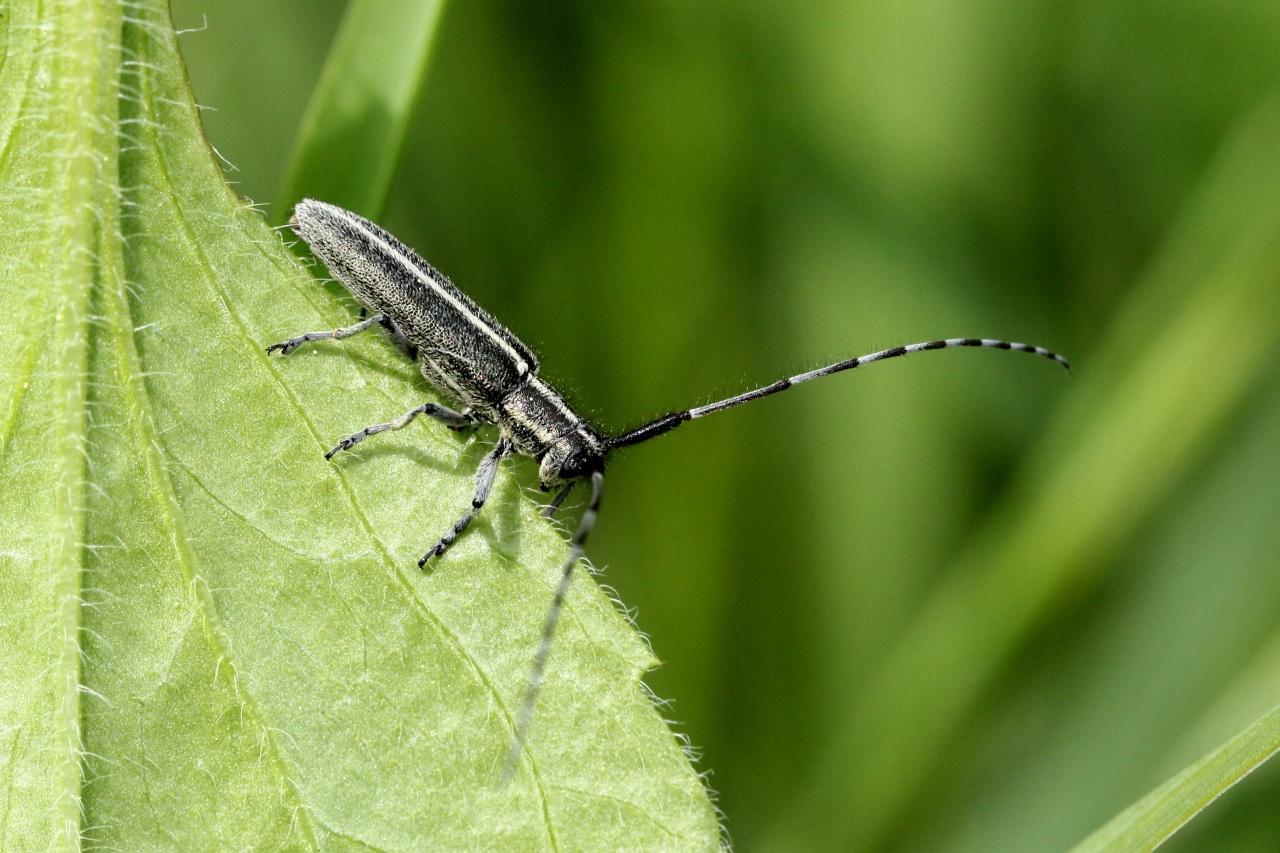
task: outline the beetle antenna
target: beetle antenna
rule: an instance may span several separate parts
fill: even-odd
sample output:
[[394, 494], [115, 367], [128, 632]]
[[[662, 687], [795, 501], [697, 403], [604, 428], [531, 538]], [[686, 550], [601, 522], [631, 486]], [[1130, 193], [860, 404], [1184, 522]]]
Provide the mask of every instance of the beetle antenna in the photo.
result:
[[786, 390], [796, 385], [867, 364], [925, 351], [961, 347], [981, 347], [1028, 353], [1055, 361], [1070, 371], [1070, 364], [1066, 358], [1042, 347], [1021, 343], [989, 339], [964, 338], [937, 340], [889, 348], [829, 365], [784, 379], [763, 387], [710, 404], [666, 415], [620, 436], [608, 440], [609, 449], [614, 449], [644, 442], [675, 428], [684, 422], [727, 409]]
[[524, 750], [540, 687], [543, 680], [555, 630], [559, 620], [574, 571], [583, 553], [585, 542], [596, 522], [601, 500], [603, 480], [603, 471], [597, 470], [591, 474], [592, 496], [572, 541], [570, 555], [563, 568], [559, 583], [543, 626], [534, 663], [529, 675], [524, 698], [518, 714], [514, 738], [499, 783], [504, 786], [509, 782], [515, 771]]

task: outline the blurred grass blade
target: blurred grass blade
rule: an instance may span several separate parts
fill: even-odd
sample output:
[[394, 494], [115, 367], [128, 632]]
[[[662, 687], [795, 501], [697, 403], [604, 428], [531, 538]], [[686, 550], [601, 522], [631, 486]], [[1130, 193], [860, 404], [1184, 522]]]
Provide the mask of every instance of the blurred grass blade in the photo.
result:
[[1211, 802], [1280, 750], [1280, 707], [1278, 707], [1132, 805], [1073, 849], [1073, 853], [1112, 853], [1153, 850], [1166, 840]]
[[1241, 728], [1258, 714], [1260, 710], [1274, 706], [1280, 699], [1280, 630], [1276, 630], [1268, 637], [1235, 672], [1230, 682], [1216, 692], [1211, 703], [1187, 729], [1167, 755], [1161, 766], [1166, 773], [1181, 766], [1191, 757], [1201, 754]]
[[445, 0], [351, 0], [293, 144], [284, 182], [272, 211], [277, 222], [284, 223], [293, 204], [303, 197], [319, 198], [378, 220], [382, 215], [405, 139], [409, 121], [426, 73], [433, 39]]
[[774, 849], [870, 849], [898, 825], [1011, 655], [1046, 618], [1100, 580], [1119, 550], [1212, 443], [1274, 361], [1280, 329], [1280, 100], [1271, 98], [1233, 132], [1145, 282], [1135, 290], [1099, 357], [1075, 359], [1078, 368], [1071, 400], [1002, 506], [992, 511], [993, 524], [965, 553], [862, 693], [794, 809], [774, 836]]
[[329, 464], [321, 453], [339, 436], [420, 404], [425, 389], [415, 371], [378, 337], [273, 359], [263, 346], [305, 329], [332, 328], [352, 316], [286, 252], [279, 237], [228, 188], [204, 140], [164, 0], [65, 0], [6, 6], [0, 24], [6, 50], [0, 71], [0, 654], [0, 849], [142, 849], [272, 849], [716, 849], [720, 830], [702, 783], [638, 682], [653, 656], [585, 571], [570, 594], [524, 761], [509, 788], [496, 787], [541, 623], [568, 549], [504, 470], [483, 517], [431, 575], [417, 571], [416, 556], [465, 506], [484, 443], [430, 427]]

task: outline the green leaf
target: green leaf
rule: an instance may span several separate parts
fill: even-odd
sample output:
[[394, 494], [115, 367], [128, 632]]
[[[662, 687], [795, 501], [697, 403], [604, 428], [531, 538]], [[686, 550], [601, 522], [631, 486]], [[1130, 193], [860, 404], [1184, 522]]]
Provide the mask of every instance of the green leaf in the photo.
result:
[[281, 223], [293, 204], [303, 197], [319, 198], [375, 219], [382, 215], [413, 111], [427, 69], [432, 41], [444, 5], [443, 0], [354, 0], [348, 5], [339, 31], [308, 106], [291, 153], [285, 179], [275, 210]]
[[1155, 849], [1216, 798], [1250, 773], [1280, 749], [1280, 708], [1276, 708], [1133, 804], [1073, 849], [1073, 853], [1094, 853], [1098, 851], [1145, 851]]
[[7, 849], [72, 849], [81, 843], [118, 849], [682, 849], [718, 847], [720, 829], [701, 782], [639, 682], [653, 655], [585, 572], [571, 591], [525, 757], [511, 786], [496, 786], [540, 627], [567, 547], [504, 470], [483, 516], [430, 575], [419, 572], [414, 560], [466, 507], [474, 469], [490, 436], [469, 439], [425, 423], [329, 464], [321, 453], [343, 434], [402, 413], [430, 394], [412, 367], [376, 336], [269, 358], [263, 347], [295, 333], [349, 322], [351, 310], [314, 283], [272, 232], [225, 184], [203, 139], [164, 2], [67, 1], [5, 6], [0, 24], [0, 483], [0, 845]]

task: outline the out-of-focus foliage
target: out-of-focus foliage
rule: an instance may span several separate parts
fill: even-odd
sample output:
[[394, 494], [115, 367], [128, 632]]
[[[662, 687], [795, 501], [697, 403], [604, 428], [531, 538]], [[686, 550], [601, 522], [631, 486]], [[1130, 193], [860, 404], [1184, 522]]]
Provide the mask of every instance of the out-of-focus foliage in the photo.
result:
[[[316, 197], [375, 218], [385, 205], [407, 136], [407, 130], [425, 78], [431, 44], [443, 6], [443, 0], [358, 0], [348, 6], [298, 130], [280, 194], [286, 198]], [[278, 221], [285, 222], [290, 208], [283, 205], [274, 210]]]
[[[1280, 8], [1273, 3], [806, 2], [730, 4], [451, 4], [440, 24], [433, 63], [384, 221], [541, 352], [546, 374], [610, 429], [881, 345], [952, 335], [1004, 336], [1054, 347], [1077, 364], [1072, 379], [1032, 359], [982, 351], [925, 355], [834, 378], [688, 426], [614, 462], [606, 509], [589, 550], [667, 663], [648, 680], [699, 749], [738, 849], [1054, 850], [1068, 847], [1280, 701], [1280, 382], [1276, 345], [1279, 323]], [[339, 3], [176, 0], [179, 26], [209, 26], [181, 41], [210, 134], [248, 197], [277, 204], [286, 156], [341, 11]], [[1267, 765], [1181, 831], [1169, 850], [1270, 850], [1280, 847], [1280, 771]]]
[[1173, 777], [1072, 849], [1072, 853], [1107, 853], [1132, 850], [1148, 850], [1157, 847], [1229, 788], [1245, 777], [1280, 750], [1280, 706], [1228, 741]]

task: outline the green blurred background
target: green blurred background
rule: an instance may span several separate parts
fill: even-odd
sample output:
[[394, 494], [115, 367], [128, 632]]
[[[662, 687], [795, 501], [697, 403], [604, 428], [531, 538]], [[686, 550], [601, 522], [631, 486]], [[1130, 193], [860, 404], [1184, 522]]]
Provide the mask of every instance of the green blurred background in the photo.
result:
[[[1280, 176], [1280, 4], [1248, 0], [1206, 2], [970, 0], [750, 3], [455, 3], [446, 7], [421, 100], [383, 222], [530, 343], [577, 408], [612, 431], [870, 349], [945, 336], [995, 336], [1045, 345], [1074, 359], [1074, 377], [1036, 359], [975, 350], [923, 355], [844, 375], [705, 420], [616, 459], [590, 554], [665, 664], [647, 680], [699, 754], [736, 849], [1054, 850], [1067, 848], [1168, 776], [1280, 701]], [[334, 0], [172, 0], [185, 56], [211, 142], [234, 168], [228, 178], [277, 220], [287, 154], [344, 7]], [[1280, 850], [1280, 768], [1265, 767], [1208, 810], [1168, 846], [1176, 850]]]

